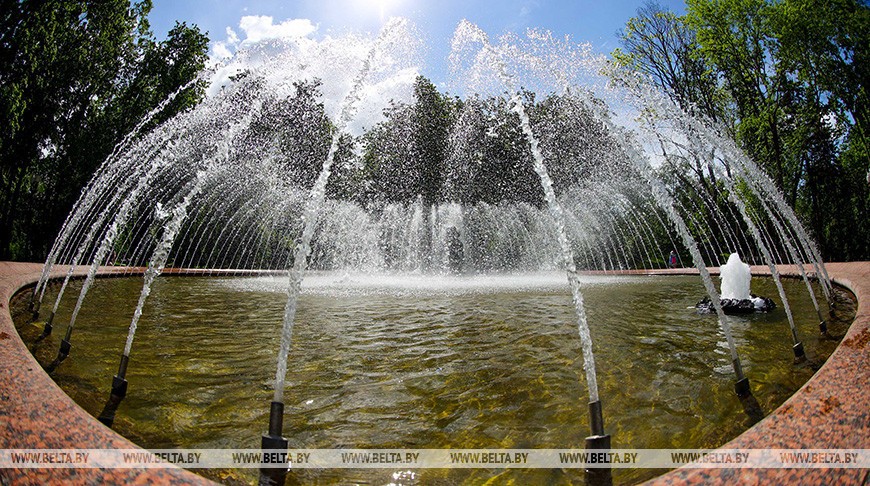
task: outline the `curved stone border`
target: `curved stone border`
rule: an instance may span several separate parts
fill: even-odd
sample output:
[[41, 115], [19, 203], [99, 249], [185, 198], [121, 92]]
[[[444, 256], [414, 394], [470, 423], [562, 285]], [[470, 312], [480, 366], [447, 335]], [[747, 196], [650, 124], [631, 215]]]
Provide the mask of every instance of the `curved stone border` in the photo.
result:
[[[98, 422], [62, 391], [43, 370], [21, 340], [14, 326], [8, 306], [11, 298], [18, 290], [34, 283], [40, 278], [42, 264], [0, 262], [0, 449], [140, 449], [136, 445]], [[175, 466], [157, 469], [78, 469], [68, 468], [22, 469], [0, 469], [0, 484], [215, 484], [195, 474]], [[101, 273], [122, 273], [123, 269], [106, 268]], [[62, 277], [67, 271], [62, 267], [55, 274]]]
[[[842, 342], [819, 371], [800, 390], [769, 416], [723, 447], [731, 449], [870, 449], [870, 309], [866, 303], [870, 297], [870, 262], [826, 264], [828, 272], [837, 283], [850, 289], [858, 299], [856, 318]], [[135, 449], [135, 445], [98, 422], [76, 404], [46, 375], [18, 336], [7, 305], [14, 293], [38, 280], [42, 266], [38, 264], [0, 262], [0, 433], [0, 449], [59, 449], [70, 448], [93, 449]], [[801, 484], [863, 484], [868, 480], [868, 471], [859, 469], [705, 469], [679, 468], [649, 482], [664, 485], [724, 483], [736, 482], [754, 484], [797, 482]], [[162, 469], [0, 469], [0, 483], [44, 484], [62, 481], [85, 484], [98, 483], [212, 484], [205, 479], [173, 466]], [[689, 268], [672, 270], [619, 272], [638, 275], [697, 274]], [[102, 275], [129, 273], [129, 269], [108, 267], [100, 271]], [[769, 274], [767, 267], [753, 267], [753, 274]], [[797, 274], [794, 267], [780, 267], [782, 274]], [[62, 276], [66, 269], [59, 268], [55, 275]]]

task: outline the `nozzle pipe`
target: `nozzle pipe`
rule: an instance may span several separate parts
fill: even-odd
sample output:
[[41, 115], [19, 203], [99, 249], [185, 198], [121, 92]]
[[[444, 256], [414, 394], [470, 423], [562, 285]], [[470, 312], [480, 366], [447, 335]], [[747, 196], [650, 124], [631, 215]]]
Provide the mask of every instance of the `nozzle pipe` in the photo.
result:
[[118, 374], [113, 377], [110, 396], [101, 413], [98, 417], [99, 421], [108, 427], [112, 427], [116, 412], [121, 402], [125, 398], [127, 391], [128, 383], [125, 377], [129, 362], [129, 355], [122, 355], [119, 366]]
[[282, 436], [284, 403], [276, 401], [271, 402], [268, 434], [262, 436], [261, 445], [263, 459], [260, 470], [259, 486], [275, 486], [284, 484], [289, 464], [287, 457], [288, 440]]
[[61, 342], [58, 355], [58, 359], [61, 361], [65, 360], [69, 355], [71, 348], [71, 344], [69, 340], [65, 338]]
[[53, 330], [53, 321], [55, 314], [53, 311], [49, 316], [49, 317], [45, 323], [43, 331], [41, 335], [37, 337], [35, 341], [36, 343], [40, 342], [45, 339], [52, 334]]
[[585, 484], [588, 486], [612, 486], [612, 471], [608, 452], [611, 448], [611, 439], [610, 435], [593, 435], [585, 439], [585, 450], [590, 451], [601, 452], [600, 457], [597, 455], [594, 457], [602, 459], [600, 461], [596, 460], [598, 467], [589, 467], [585, 468]]
[[122, 355], [119, 366], [117, 377], [124, 378], [126, 377], [126, 372], [128, 367], [129, 361], [129, 355]]
[[795, 365], [806, 361], [807, 359], [805, 351], [803, 347], [802, 342], [797, 342], [793, 347], [794, 357], [795, 355], [794, 361]]
[[743, 381], [741, 380], [747, 379], [746, 378], [743, 372], [741, 363], [740, 363], [739, 359], [733, 359], [732, 361], [732, 365], [736, 375], [738, 382]]
[[270, 415], [268, 435], [280, 437], [283, 432], [283, 421], [284, 403], [272, 401], [270, 407]]
[[601, 436], [605, 435], [604, 430], [604, 422], [603, 418], [602, 405], [600, 400], [589, 403], [590, 427], [592, 436]]
[[744, 377], [736, 382], [734, 386], [736, 394], [741, 398], [744, 398], [752, 395], [750, 385], [748, 378]]
[[[588, 404], [590, 420], [591, 435], [585, 439], [585, 448], [588, 450], [594, 450], [604, 452], [608, 451], [611, 447], [611, 440], [610, 435], [605, 434], [602, 406], [600, 399]], [[598, 467], [585, 469], [585, 474], [586, 484], [590, 486], [608, 486], [612, 485], [612, 473], [609, 465], [605, 465]], [[602, 453], [600, 464], [609, 464], [609, 455]]]
[[45, 369], [47, 373], [53, 373], [60, 364], [68, 357], [71, 347], [71, 343], [66, 339], [62, 339], [58, 353], [54, 361], [48, 365]]

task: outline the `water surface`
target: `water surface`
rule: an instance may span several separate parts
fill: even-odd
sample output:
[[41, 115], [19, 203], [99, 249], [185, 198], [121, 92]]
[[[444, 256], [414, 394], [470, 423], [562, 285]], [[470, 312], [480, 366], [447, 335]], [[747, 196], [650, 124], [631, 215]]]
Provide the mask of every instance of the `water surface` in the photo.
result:
[[[464, 277], [316, 273], [307, 277], [299, 306], [287, 376], [285, 434], [293, 448], [581, 448], [589, 431], [581, 350], [570, 291], [562, 273]], [[267, 427], [286, 290], [285, 278], [197, 278], [161, 277], [156, 281], [139, 326], [128, 372], [129, 391], [118, 412], [114, 429], [146, 448], [257, 448]], [[733, 392], [733, 376], [727, 346], [713, 315], [699, 315], [692, 306], [704, 295], [698, 277], [604, 277], [583, 277], [583, 289], [594, 346], [606, 428], [617, 448], [712, 448], [739, 434], [750, 423]], [[83, 305], [72, 339], [72, 354], [52, 376], [67, 393], [91, 414], [99, 415], [108, 394], [142, 282], [141, 278], [99, 279]], [[765, 412], [771, 412], [814, 373], [811, 365], [794, 366], [789, 328], [774, 285], [770, 279], [753, 279], [752, 292], [774, 298], [779, 307], [772, 314], [730, 317], [744, 369]], [[417, 470], [411, 482], [426, 484], [480, 483], [490, 480], [559, 484], [582, 482], [582, 470], [479, 470]], [[818, 336], [818, 319], [801, 280], [784, 279], [800, 335], [813, 361], [826, 359], [838, 342]], [[396, 481], [395, 470], [311, 470], [290, 472], [290, 482], [384, 484]], [[54, 335], [34, 348], [43, 365], [53, 360], [80, 284], [72, 283], [56, 318]], [[210, 471], [199, 472], [226, 483], [256, 481], [256, 470]], [[614, 470], [616, 482], [634, 482], [662, 473], [654, 470]], [[41, 330], [42, 323], [27, 323], [22, 311], [17, 321], [24, 341], [30, 345]], [[831, 334], [842, 337], [848, 324], [832, 322]], [[850, 320], [848, 305], [836, 313]]]

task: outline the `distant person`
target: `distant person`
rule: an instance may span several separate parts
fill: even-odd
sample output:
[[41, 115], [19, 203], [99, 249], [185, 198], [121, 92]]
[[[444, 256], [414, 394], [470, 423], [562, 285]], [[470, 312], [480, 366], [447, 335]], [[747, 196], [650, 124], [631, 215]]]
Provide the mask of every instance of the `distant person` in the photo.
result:
[[677, 268], [678, 262], [677, 254], [675, 250], [670, 251], [669, 260], [669, 264], [670, 268]]

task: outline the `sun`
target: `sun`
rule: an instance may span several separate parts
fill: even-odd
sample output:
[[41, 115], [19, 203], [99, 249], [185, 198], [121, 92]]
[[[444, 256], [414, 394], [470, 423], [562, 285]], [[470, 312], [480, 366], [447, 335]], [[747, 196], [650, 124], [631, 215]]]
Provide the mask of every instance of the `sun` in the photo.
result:
[[375, 12], [379, 15], [379, 17], [382, 22], [390, 16], [401, 4], [404, 0], [357, 0], [359, 5], [363, 6], [367, 10]]

